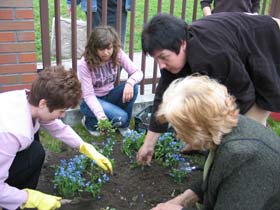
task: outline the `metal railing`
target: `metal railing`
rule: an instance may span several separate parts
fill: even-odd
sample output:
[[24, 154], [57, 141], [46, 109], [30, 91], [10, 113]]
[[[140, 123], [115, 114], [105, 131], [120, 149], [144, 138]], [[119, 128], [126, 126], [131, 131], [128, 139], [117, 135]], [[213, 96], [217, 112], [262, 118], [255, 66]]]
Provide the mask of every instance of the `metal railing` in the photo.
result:
[[[49, 28], [49, 5], [48, 0], [40, 0], [40, 15], [41, 31], [42, 53], [42, 58], [43, 68], [47, 67], [51, 65], [50, 41]], [[75, 72], [77, 69], [77, 9], [76, 0], [72, 0], [71, 5], [71, 35], [72, 68]], [[60, 19], [60, 0], [54, 0], [55, 22], [55, 28], [56, 64], [60, 65], [62, 62], [61, 43], [60, 36], [61, 32]], [[157, 63], [154, 60], [152, 78], [146, 78], [146, 57], [142, 52], [141, 61], [141, 68], [145, 77], [140, 84], [140, 94], [144, 95], [144, 84], [152, 84], [152, 92], [154, 93], [156, 85], [157, 84], [159, 75], [157, 75], [158, 69]], [[130, 35], [129, 40], [128, 53], [130, 58], [133, 60], [135, 39], [135, 28], [136, 0], [131, 0], [130, 23], [129, 27], [127, 29]], [[92, 15], [91, 0], [87, 0], [87, 37], [90, 34], [92, 25]], [[121, 38], [121, 24], [122, 0], [117, 0], [117, 23], [116, 30]], [[198, 9], [200, 12], [199, 0], [192, 0], [192, 13], [187, 15], [193, 21], [197, 19]], [[143, 24], [147, 23], [149, 17], [150, 5], [150, 0], [140, 0], [144, 2], [143, 20]], [[102, 0], [102, 24], [107, 24], [107, 0]], [[182, 19], [186, 20], [187, 0], [181, 0], [180, 14]], [[266, 14], [268, 10], [267, 7], [269, 0], [263, 0], [261, 7], [261, 14]], [[175, 0], [170, 0], [169, 8], [169, 13], [172, 14], [179, 11], [175, 11]], [[275, 7], [277, 0], [270, 0], [270, 7], [273, 7], [274, 12], [279, 14], [280, 6]], [[162, 0], [157, 0], [157, 13], [162, 13], [163, 2]]]

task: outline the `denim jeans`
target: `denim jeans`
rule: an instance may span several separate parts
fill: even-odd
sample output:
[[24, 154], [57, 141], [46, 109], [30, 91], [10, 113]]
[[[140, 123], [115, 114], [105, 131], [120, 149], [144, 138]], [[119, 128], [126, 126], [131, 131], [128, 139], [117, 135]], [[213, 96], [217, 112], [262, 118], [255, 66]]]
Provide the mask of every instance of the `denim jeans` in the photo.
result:
[[[138, 85], [134, 85], [134, 92], [133, 97], [129, 102], [123, 103], [122, 100], [123, 92], [125, 84], [126, 83], [121, 83], [121, 84], [117, 86], [113, 89], [106, 95], [101, 97], [97, 97], [97, 98], [101, 105], [108, 119], [112, 122], [115, 127], [125, 128], [129, 126], [130, 121], [132, 114], [134, 104], [138, 94]], [[85, 124], [88, 129], [94, 131], [97, 125], [98, 121], [94, 114], [88, 106], [85, 101], [82, 101], [80, 108], [81, 113], [85, 116]]]

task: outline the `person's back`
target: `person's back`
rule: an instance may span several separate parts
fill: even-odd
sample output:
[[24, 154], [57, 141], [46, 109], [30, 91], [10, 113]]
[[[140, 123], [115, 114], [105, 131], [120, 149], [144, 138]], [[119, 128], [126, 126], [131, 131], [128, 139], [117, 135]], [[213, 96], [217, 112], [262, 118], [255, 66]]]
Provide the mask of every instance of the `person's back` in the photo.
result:
[[[210, 171], [207, 188], [204, 193], [204, 202], [206, 209], [213, 209], [217, 206], [225, 206], [232, 200], [240, 200], [234, 204], [228, 209], [244, 209], [245, 201], [248, 209], [280, 209], [280, 204], [279, 199], [280, 193], [280, 182], [278, 178], [280, 175], [280, 138], [271, 129], [267, 128], [256, 122], [244, 116], [240, 115], [238, 124], [229, 134], [225, 135], [215, 153], [215, 160], [212, 166], [213, 170]], [[254, 197], [259, 199], [253, 201], [250, 192], [254, 192]], [[217, 196], [221, 198], [216, 200]]]
[[[193, 71], [189, 73], [200, 72], [204, 72], [225, 84], [231, 93], [236, 96], [242, 114], [247, 112], [255, 100], [258, 105], [267, 110], [274, 111], [280, 110], [278, 104], [279, 92], [274, 85], [279, 85], [280, 81], [279, 57], [280, 53], [280, 44], [279, 40], [280, 36], [279, 29], [275, 21], [270, 16], [261, 16], [249, 15], [241, 13], [218, 13], [193, 22], [189, 27], [187, 43], [188, 53], [188, 61]], [[265, 77], [267, 82], [262, 82]], [[254, 79], [254, 85], [252, 79], [248, 79], [249, 77]]]
[[[259, 14], [260, 2], [259, 0], [201, 0], [200, 2], [203, 12], [204, 16], [210, 15], [214, 13], [225, 12], [245, 12]], [[213, 2], [213, 8], [211, 12], [211, 5]]]

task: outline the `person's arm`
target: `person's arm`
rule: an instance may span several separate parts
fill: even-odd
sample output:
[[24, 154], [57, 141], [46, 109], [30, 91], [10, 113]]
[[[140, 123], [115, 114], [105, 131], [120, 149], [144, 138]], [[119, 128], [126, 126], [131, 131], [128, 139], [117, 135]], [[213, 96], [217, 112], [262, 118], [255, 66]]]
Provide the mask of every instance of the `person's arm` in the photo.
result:
[[119, 55], [118, 54], [119, 61], [121, 65], [128, 74], [129, 78], [128, 76], [127, 82], [133, 86], [138, 83], [143, 79], [143, 73], [128, 56], [121, 48]]
[[180, 205], [184, 207], [190, 207], [194, 205], [195, 203], [199, 201], [199, 198], [195, 192], [190, 189], [188, 189], [181, 194], [172, 199], [165, 203], [168, 203]]
[[85, 155], [91, 159], [96, 161], [97, 165], [106, 171], [108, 171], [112, 173], [112, 166], [109, 160], [97, 151], [92, 145], [87, 143], [83, 141], [79, 135], [68, 125], [64, 124], [61, 120], [57, 119], [49, 122], [40, 122], [41, 126], [47, 130], [52, 136], [62, 141], [68, 145], [73, 148], [77, 148], [81, 153]]
[[89, 70], [85, 60], [83, 58], [79, 61], [78, 68], [78, 73], [79, 79], [81, 83], [82, 92], [83, 98], [86, 103], [89, 107], [96, 117], [98, 119], [106, 119], [106, 116], [102, 107], [97, 98], [95, 94], [95, 91], [93, 85], [93, 79], [90, 70]]
[[204, 16], [207, 16], [212, 14], [211, 9], [211, 4], [213, 0], [201, 0], [200, 2], [202, 11]]
[[157, 206], [151, 209], [152, 210], [186, 210], [187, 208], [192, 206], [199, 200], [197, 196], [192, 190], [188, 189], [183, 193], [168, 201], [167, 202], [158, 204]]
[[134, 63], [128, 56], [123, 50], [120, 50], [119, 57], [119, 61], [121, 65], [125, 70], [128, 73], [129, 77], [126, 82], [125, 87], [123, 93], [123, 103], [130, 101], [133, 97], [134, 91], [133, 93], [134, 87], [134, 85], [140, 82], [143, 78], [143, 73]]
[[154, 152], [154, 148], [161, 134], [162, 133], [151, 132], [153, 131], [148, 130], [148, 131], [144, 140], [144, 142], [140, 149], [139, 150], [136, 157], [138, 164], [145, 165], [150, 165]]
[[211, 8], [207, 6], [202, 9], [203, 13], [203, 16], [208, 16], [212, 14], [211, 9]]
[[252, 0], [252, 13], [257, 14], [259, 14], [260, 4], [260, 0]]

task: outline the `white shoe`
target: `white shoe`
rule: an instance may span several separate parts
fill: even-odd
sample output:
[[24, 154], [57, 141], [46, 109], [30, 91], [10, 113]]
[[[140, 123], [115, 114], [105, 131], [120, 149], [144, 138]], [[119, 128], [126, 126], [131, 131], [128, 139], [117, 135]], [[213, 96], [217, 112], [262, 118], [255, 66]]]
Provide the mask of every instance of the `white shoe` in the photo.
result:
[[89, 130], [86, 126], [85, 123], [85, 116], [84, 116], [81, 121], [81, 122], [84, 127], [92, 136], [96, 136], [96, 137], [100, 136], [100, 132], [96, 131]]
[[123, 137], [128, 136], [131, 134], [132, 134], [133, 131], [128, 128], [118, 128], [118, 130]]

